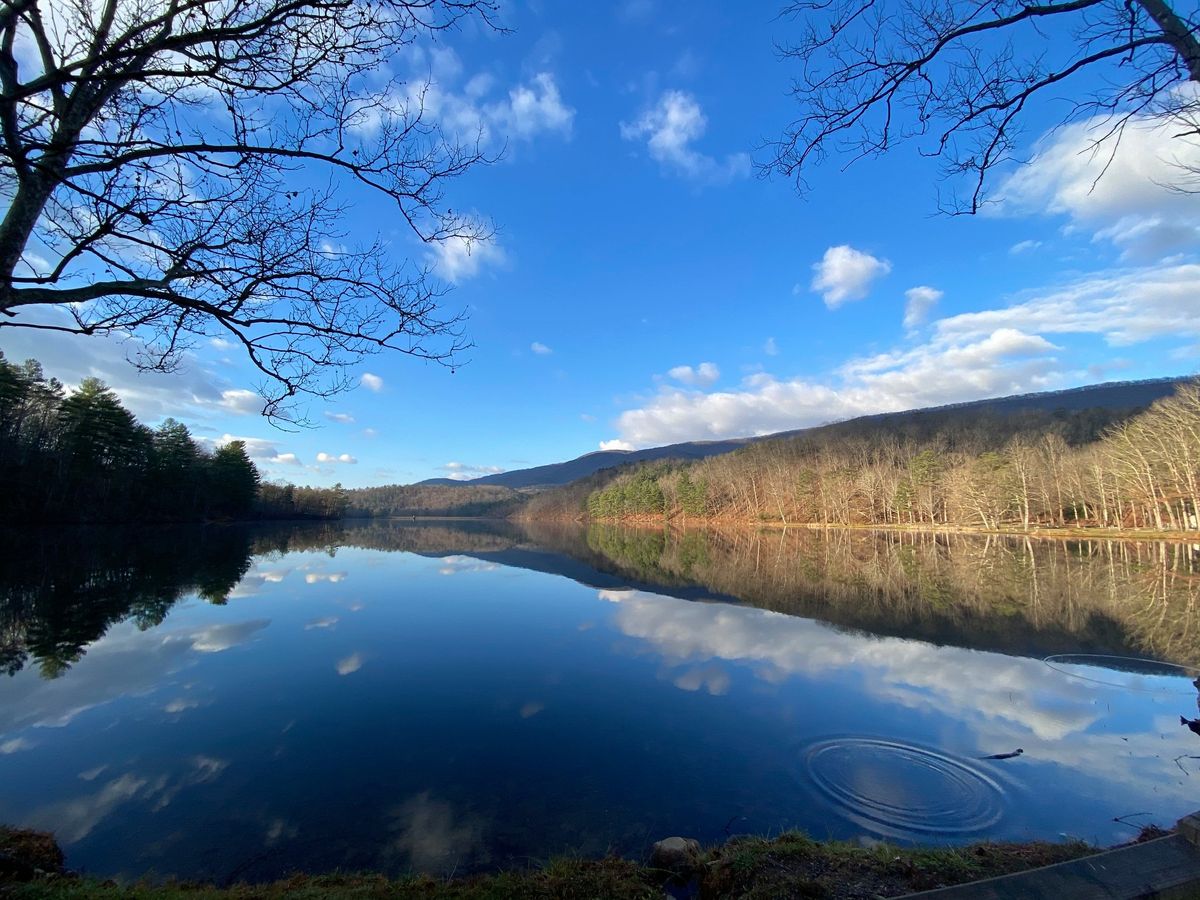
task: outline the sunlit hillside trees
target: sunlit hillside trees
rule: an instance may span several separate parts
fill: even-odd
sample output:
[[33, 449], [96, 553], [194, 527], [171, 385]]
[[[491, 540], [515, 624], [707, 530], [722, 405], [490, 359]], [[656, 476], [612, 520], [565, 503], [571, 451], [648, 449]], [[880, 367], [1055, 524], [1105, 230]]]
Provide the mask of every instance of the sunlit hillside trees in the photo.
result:
[[866, 426], [753, 444], [733, 453], [696, 462], [631, 467], [591, 491], [582, 505], [568, 494], [556, 509], [552, 495], [539, 499], [541, 513], [607, 519], [655, 517], [675, 520], [768, 521], [786, 524], [970, 527], [999, 530], [1028, 530], [1039, 527], [1096, 527], [1164, 531], [1192, 531], [1200, 527], [1200, 385], [1192, 381], [1136, 416], [1116, 419], [1091, 440], [1077, 440], [1086, 430], [1076, 418], [1096, 422], [1095, 411], [1043, 417], [998, 430], [990, 441], [985, 431], [946, 428], [918, 437]]

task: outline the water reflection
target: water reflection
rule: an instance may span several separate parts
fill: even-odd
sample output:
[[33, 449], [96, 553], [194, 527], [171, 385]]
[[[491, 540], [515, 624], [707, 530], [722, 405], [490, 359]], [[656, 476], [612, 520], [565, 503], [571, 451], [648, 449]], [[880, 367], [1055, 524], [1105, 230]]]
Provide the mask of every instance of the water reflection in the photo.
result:
[[263, 879], [297, 868], [468, 871], [567, 852], [640, 854], [650, 840], [681, 832], [716, 841], [731, 827], [759, 833], [800, 826], [819, 836], [932, 840], [1073, 835], [1108, 843], [1131, 835], [1114, 817], [1149, 810], [1161, 825], [1192, 810], [1200, 742], [1178, 719], [1196, 709], [1197, 639], [1192, 620], [1200, 586], [1193, 547], [1158, 543], [1043, 542], [840, 532], [693, 532], [373, 522], [262, 529], [224, 528], [9, 539], [0, 570], [0, 631], [8, 677], [0, 681], [0, 819], [57, 830], [73, 864], [109, 874]]

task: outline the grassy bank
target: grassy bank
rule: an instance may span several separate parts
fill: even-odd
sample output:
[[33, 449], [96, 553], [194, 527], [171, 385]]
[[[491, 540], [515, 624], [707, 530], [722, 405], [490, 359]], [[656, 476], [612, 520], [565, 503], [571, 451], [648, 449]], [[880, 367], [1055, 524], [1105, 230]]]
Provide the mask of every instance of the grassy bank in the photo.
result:
[[[0, 828], [0, 897], [15, 900], [83, 900], [87, 898], [128, 898], [138, 900], [244, 900], [252, 898], [407, 898], [426, 900], [506, 900], [510, 898], [585, 900], [604, 898], [619, 900], [662, 897], [672, 873], [625, 859], [609, 858], [598, 860], [558, 859], [542, 867], [444, 880], [418, 876], [391, 879], [378, 875], [299, 875], [270, 884], [219, 886], [178, 883], [119, 885], [62, 871], [62, 854], [48, 835]], [[739, 837], [704, 852], [692, 877], [689, 895], [704, 898], [830, 898], [834, 900], [889, 897], [1021, 871], [1089, 855], [1097, 850], [1083, 843], [977, 844], [959, 848], [911, 849], [884, 845], [868, 848], [837, 842], [817, 842], [801, 834], [787, 833], [774, 838]]]

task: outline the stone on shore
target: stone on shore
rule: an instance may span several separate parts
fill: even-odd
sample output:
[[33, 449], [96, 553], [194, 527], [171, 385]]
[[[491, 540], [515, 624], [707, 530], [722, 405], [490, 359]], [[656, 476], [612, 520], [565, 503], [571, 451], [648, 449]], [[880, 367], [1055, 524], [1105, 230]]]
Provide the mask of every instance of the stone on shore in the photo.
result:
[[683, 874], [694, 871], [702, 866], [702, 855], [699, 842], [695, 839], [673, 836], [654, 843], [650, 857], [650, 865], [656, 868], [670, 871], [676, 874]]

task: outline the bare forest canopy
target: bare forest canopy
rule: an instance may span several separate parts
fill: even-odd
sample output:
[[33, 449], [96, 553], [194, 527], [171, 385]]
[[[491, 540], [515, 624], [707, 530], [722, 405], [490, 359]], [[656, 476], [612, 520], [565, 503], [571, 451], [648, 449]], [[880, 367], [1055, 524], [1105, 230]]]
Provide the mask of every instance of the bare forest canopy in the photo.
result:
[[1097, 653], [1200, 665], [1200, 635], [1194, 627], [1194, 610], [1200, 599], [1200, 557], [1190, 545], [1160, 541], [1037, 541], [1015, 537], [851, 531], [638, 528], [612, 524], [481, 521], [403, 523], [361, 520], [212, 527], [71, 528], [50, 534], [18, 531], [5, 535], [7, 552], [0, 557], [0, 670], [12, 674], [32, 664], [48, 679], [62, 674], [83, 656], [87, 647], [119, 622], [131, 621], [143, 630], [160, 624], [174, 605], [187, 597], [222, 605], [250, 573], [255, 558], [276, 559], [283, 553], [315, 550], [335, 556], [341, 547], [415, 553], [452, 564], [465, 558], [564, 576], [599, 590], [644, 590], [700, 602], [738, 602], [779, 613], [815, 619], [839, 628], [1032, 657], [1055, 653]]
[[526, 496], [504, 486], [450, 483], [446, 484], [421, 483], [410, 485], [393, 485], [348, 490], [346, 516], [355, 518], [396, 516], [401, 517], [423, 516], [490, 517], [505, 517], [518, 511]]
[[877, 420], [859, 420], [822, 430], [751, 444], [733, 453], [693, 462], [659, 461], [595, 475], [589, 480], [535, 496], [519, 513], [526, 518], [589, 518], [595, 520], [668, 520], [680, 522], [773, 522], [785, 525], [966, 527], [996, 530], [1078, 527], [1186, 532], [1200, 529], [1200, 384], [1183, 381], [1172, 394], [1138, 413], [1099, 409], [1021, 412], [1007, 417], [940, 416], [915, 427], [881, 426]]
[[35, 359], [13, 365], [0, 352], [0, 522], [53, 522], [200, 521], [215, 519], [338, 517], [345, 510], [345, 496], [339, 487], [327, 489], [275, 485], [264, 482], [241, 440], [210, 448], [194, 439], [185, 425], [168, 418], [155, 430], [140, 423], [102, 382], [90, 377], [70, 392], [55, 378], [47, 377]]

